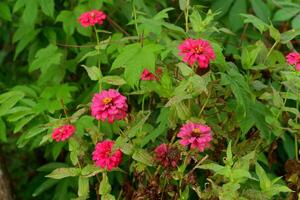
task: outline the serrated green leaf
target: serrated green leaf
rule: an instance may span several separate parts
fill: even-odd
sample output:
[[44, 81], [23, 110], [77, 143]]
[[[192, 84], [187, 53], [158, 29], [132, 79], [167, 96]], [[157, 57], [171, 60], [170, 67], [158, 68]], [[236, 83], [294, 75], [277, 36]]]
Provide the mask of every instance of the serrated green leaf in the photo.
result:
[[153, 158], [146, 150], [142, 149], [136, 149], [133, 154], [132, 157], [135, 160], [144, 164], [148, 166], [152, 166], [154, 165], [153, 160]]
[[38, 0], [39, 2], [39, 4], [41, 8], [45, 15], [52, 17], [53, 17], [54, 13], [54, 9], [55, 3], [54, 5], [54, 0]]
[[29, 72], [31, 72], [38, 69], [41, 69], [42, 73], [45, 73], [50, 67], [55, 66], [59, 64], [61, 60], [62, 54], [55, 45], [51, 44], [45, 48], [41, 49], [36, 53], [35, 58], [35, 59], [31, 64], [29, 68]]

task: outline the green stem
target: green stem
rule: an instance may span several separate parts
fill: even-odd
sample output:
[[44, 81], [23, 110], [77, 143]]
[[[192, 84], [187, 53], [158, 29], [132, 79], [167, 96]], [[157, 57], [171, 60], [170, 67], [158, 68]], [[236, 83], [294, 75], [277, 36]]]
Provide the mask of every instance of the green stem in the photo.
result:
[[133, 14], [135, 27], [138, 37], [140, 37], [137, 23], [137, 15], [135, 5], [135, 0], [133, 0], [132, 3]]
[[264, 61], [264, 65], [265, 63], [272, 52], [277, 45], [278, 43], [278, 41], [276, 41], [271, 48], [268, 53]]
[[[295, 142], [294, 140], [295, 144], [295, 157], [296, 161], [299, 161], [299, 158], [298, 153], [299, 155], [298, 146], [298, 135], [299, 134], [295, 133], [294, 138]], [[296, 101], [296, 107], [298, 111], [299, 109], [299, 92], [298, 90], [298, 95], [297, 95], [298, 97]], [[296, 124], [298, 124], [298, 117], [296, 114]]]
[[[93, 29], [95, 33], [97, 44], [96, 49], [98, 54], [97, 63], [100, 75], [100, 77], [102, 77], [102, 73], [101, 68], [99, 56], [100, 54], [100, 50], [99, 48], [100, 42], [98, 34], [96, 27], [97, 26], [93, 26]], [[102, 81], [100, 80], [98, 80], [99, 86], [99, 92], [103, 91], [102, 90]]]
[[185, 29], [187, 33], [189, 29], [188, 25], [189, 11], [189, 0], [185, 0], [185, 8], [184, 12], [185, 18]]

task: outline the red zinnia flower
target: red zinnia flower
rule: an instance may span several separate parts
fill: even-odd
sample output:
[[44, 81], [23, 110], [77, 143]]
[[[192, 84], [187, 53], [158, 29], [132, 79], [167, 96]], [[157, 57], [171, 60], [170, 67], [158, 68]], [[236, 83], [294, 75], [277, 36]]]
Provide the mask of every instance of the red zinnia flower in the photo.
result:
[[111, 170], [114, 168], [118, 167], [122, 160], [122, 153], [119, 148], [116, 151], [112, 152], [112, 147], [113, 149], [114, 142], [110, 140], [106, 140], [97, 144], [93, 153], [92, 154], [92, 158], [95, 162], [96, 166], [98, 166], [104, 169]]
[[202, 152], [211, 145], [209, 144], [212, 139], [211, 130], [212, 129], [208, 126], [201, 124], [191, 123], [191, 122], [182, 126], [178, 134], [177, 135], [180, 139], [181, 137], [180, 143], [181, 145], [186, 146], [191, 145], [190, 147], [193, 149], [197, 149], [201, 152]]
[[296, 52], [291, 52], [293, 53], [289, 53], [286, 57], [286, 60], [288, 64], [293, 65], [294, 65], [296, 70], [300, 71], [300, 54]]
[[183, 61], [188, 63], [192, 67], [196, 61], [197, 62], [200, 68], [207, 68], [211, 60], [215, 59], [215, 55], [214, 51], [209, 42], [204, 40], [198, 39], [199, 40], [190, 39], [186, 39], [183, 43], [179, 45], [179, 55], [183, 57]]
[[82, 26], [85, 27], [94, 26], [96, 24], [102, 25], [104, 21], [106, 18], [106, 16], [104, 12], [96, 10], [92, 10], [92, 11], [84, 13], [80, 15], [79, 19], [78, 19]]
[[107, 90], [103, 90], [99, 93], [95, 94], [92, 100], [91, 111], [92, 116], [94, 116], [97, 120], [101, 120], [103, 121], [108, 120], [109, 123], [113, 123], [116, 120], [120, 120], [125, 118], [128, 107], [126, 97], [120, 94], [117, 90], [111, 89]]
[[149, 69], [144, 69], [141, 75], [141, 80], [156, 80], [156, 79], [155, 75], [148, 70]]
[[67, 124], [69, 125], [64, 125], [54, 129], [52, 135], [53, 140], [57, 141], [55, 142], [64, 141], [73, 135], [76, 130], [75, 126], [71, 125]]

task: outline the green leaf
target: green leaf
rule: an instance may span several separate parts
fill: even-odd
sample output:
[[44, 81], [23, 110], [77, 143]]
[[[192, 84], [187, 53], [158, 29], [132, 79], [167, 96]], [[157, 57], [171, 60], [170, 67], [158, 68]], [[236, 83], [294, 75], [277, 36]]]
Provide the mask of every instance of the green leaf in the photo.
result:
[[50, 173], [51, 174], [46, 175], [46, 177], [54, 179], [60, 179], [68, 177], [72, 177], [79, 176], [81, 171], [79, 168], [59, 168], [57, 169], [56, 169]]
[[101, 78], [99, 69], [95, 66], [90, 67], [84, 66], [86, 65], [81, 65], [87, 72], [90, 79], [94, 81], [100, 80]]
[[77, 19], [74, 13], [70, 11], [66, 10], [64, 10], [60, 12], [56, 19], [56, 22], [62, 22], [63, 24], [63, 29], [68, 36], [69, 34], [69, 36], [73, 34], [77, 23]]
[[238, 0], [234, 1], [233, 5], [229, 13], [228, 19], [229, 18], [230, 25], [233, 31], [236, 31], [242, 28], [244, 24], [243, 21], [243, 20], [240, 14], [246, 14], [247, 12], [247, 1], [245, 0]]
[[268, 29], [268, 24], [267, 24], [260, 19], [255, 16], [247, 14], [241, 14], [241, 16], [245, 17], [244, 23], [250, 23], [260, 31], [260, 33], [262, 33]]
[[179, 68], [179, 69], [181, 72], [183, 76], [190, 76], [194, 74], [194, 71], [187, 65], [183, 63], [179, 63], [175, 65]]
[[112, 76], [106, 76], [101, 79], [102, 82], [112, 85], [115, 85], [120, 86], [126, 84], [126, 81], [122, 78], [119, 76], [115, 76], [116, 75]]
[[35, 197], [41, 194], [51, 188], [56, 184], [58, 183], [58, 180], [50, 179], [49, 179], [45, 181], [36, 188], [32, 195], [34, 197]]
[[287, 43], [299, 35], [300, 35], [300, 29], [294, 30], [293, 29], [288, 31], [287, 31], [281, 34], [281, 43], [285, 44]]
[[81, 197], [87, 197], [89, 194], [89, 179], [81, 176], [79, 176], [78, 181], [78, 196]]
[[269, 22], [271, 13], [268, 7], [264, 2], [265, 1], [259, 0], [250, 0], [251, 4], [255, 14], [266, 23]]
[[2, 118], [0, 118], [0, 141], [4, 142], [8, 142], [7, 141], [6, 126], [4, 120], [3, 122]]
[[38, 0], [42, 10], [44, 14], [48, 16], [53, 17], [54, 13], [54, 9], [55, 3], [54, 5], [54, 0]]
[[255, 169], [260, 181], [259, 180], [260, 184], [260, 188], [264, 191], [265, 191], [271, 188], [271, 182], [267, 175], [266, 174], [263, 168], [257, 163], [256, 162], [256, 167]]
[[204, 169], [208, 169], [213, 171], [217, 173], [218, 172], [221, 170], [222, 170], [226, 167], [213, 163], [208, 163], [210, 164], [205, 164], [201, 165], [198, 167], [196, 168]]
[[291, 22], [292, 26], [293, 29], [295, 29], [299, 30], [300, 28], [300, 15], [299, 13], [296, 17], [295, 16]]
[[31, 116], [27, 116], [21, 120], [17, 122], [13, 131], [15, 133], [19, 132], [22, 128], [37, 116], [38, 115], [29, 115]]
[[133, 154], [132, 157], [135, 160], [144, 164], [148, 166], [152, 166], [154, 165], [153, 160], [153, 158], [146, 150], [142, 149], [136, 149]]
[[61, 60], [62, 54], [56, 46], [52, 44], [51, 44], [45, 48], [40, 49], [36, 54], [35, 57], [34, 61], [31, 64], [29, 68], [29, 72], [31, 72], [38, 69], [41, 69], [42, 73], [45, 73], [50, 67], [59, 65]]
[[9, 110], [16, 105], [16, 103], [24, 97], [24, 93], [22, 92], [16, 91], [12, 91], [0, 95], [0, 116], [6, 115]]
[[27, 0], [25, 4], [25, 8], [23, 12], [22, 18], [25, 23], [25, 24], [30, 25], [36, 24], [35, 23], [35, 21], [37, 17], [38, 11], [38, 3], [37, 1], [39, 0]]
[[220, 18], [225, 15], [228, 11], [230, 7], [233, 2], [233, 0], [225, 0], [227, 1], [221, 0], [214, 0], [211, 6], [211, 9], [215, 12], [221, 11], [221, 12], [218, 16], [218, 18]]
[[0, 2], [0, 18], [5, 19], [3, 20], [11, 21], [12, 19], [12, 17], [10, 9], [8, 5], [6, 5], [8, 4], [4, 2]]
[[102, 173], [104, 170], [101, 168], [100, 168], [93, 164], [89, 164], [87, 165], [82, 169], [81, 174], [84, 177], [90, 177], [94, 176], [99, 173]]
[[300, 9], [299, 8], [289, 7], [282, 7], [284, 8], [280, 9], [274, 14], [273, 21], [287, 21], [293, 17], [300, 12]]
[[126, 63], [130, 61], [132, 58], [133, 60], [135, 56], [141, 49], [141, 45], [138, 43], [133, 43], [135, 44], [126, 45], [128, 46], [124, 47], [122, 51], [117, 57], [114, 61], [112, 65], [111, 70], [113, 70], [117, 68], [124, 67]]
[[161, 45], [154, 44], [150, 44], [146, 45], [143, 48], [139, 43], [135, 43], [126, 46], [118, 57], [117, 57], [113, 63], [111, 70], [122, 67], [125, 68], [124, 77], [127, 82], [130, 86], [134, 86], [135, 85], [139, 82], [142, 71], [146, 68], [150, 71], [154, 73], [155, 69], [155, 53], [156, 53], [161, 50]]
[[100, 183], [99, 190], [99, 194], [102, 195], [109, 194], [111, 190], [111, 186], [110, 184], [106, 173], [103, 173], [103, 175], [102, 179]]
[[226, 152], [226, 164], [228, 164], [230, 166], [234, 165], [233, 164], [233, 156], [232, 152], [231, 141], [229, 141], [228, 146]]
[[270, 34], [271, 37], [277, 42], [279, 42], [281, 39], [281, 34], [280, 33], [276, 28], [271, 25], [269, 28]]

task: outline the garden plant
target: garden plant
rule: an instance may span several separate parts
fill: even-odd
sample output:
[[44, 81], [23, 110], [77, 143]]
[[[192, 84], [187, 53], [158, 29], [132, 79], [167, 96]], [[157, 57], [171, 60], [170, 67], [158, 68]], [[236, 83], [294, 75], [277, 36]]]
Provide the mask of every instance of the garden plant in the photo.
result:
[[84, 200], [88, 199], [115, 200], [186, 200], [191, 199], [218, 200], [257, 200], [280, 199], [295, 200], [300, 199], [300, 163], [299, 159], [300, 117], [300, 2], [295, 0], [41, 0], [0, 0], [0, 199]]

